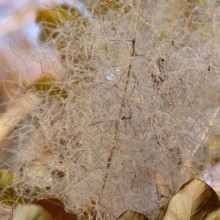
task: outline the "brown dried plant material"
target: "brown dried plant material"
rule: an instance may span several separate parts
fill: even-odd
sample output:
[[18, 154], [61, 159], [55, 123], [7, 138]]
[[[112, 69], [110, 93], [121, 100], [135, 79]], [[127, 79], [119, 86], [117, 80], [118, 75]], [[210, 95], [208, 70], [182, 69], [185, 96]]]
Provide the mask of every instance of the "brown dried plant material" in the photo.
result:
[[121, 214], [116, 220], [148, 220], [148, 218], [144, 215], [140, 213], [129, 210], [127, 210], [127, 211]]
[[53, 218], [53, 219], [58, 220], [58, 219], [67, 220], [77, 220], [77, 216], [75, 214], [69, 213], [66, 212], [64, 204], [59, 200], [55, 198], [47, 198], [49, 199], [35, 200], [34, 199], [33, 204], [39, 205], [43, 207], [44, 209], [48, 211]]
[[209, 214], [208, 215], [205, 219], [206, 220], [219, 220], [220, 218], [220, 209], [217, 210]]
[[[23, 178], [25, 184], [35, 183], [33, 187], [42, 185], [57, 165], [58, 160], [62, 159], [65, 175], [62, 180], [65, 184], [65, 189], [57, 190], [57, 184], [60, 188], [60, 179], [52, 175], [55, 180], [48, 194], [63, 198], [64, 202], [74, 214], [89, 207], [91, 198], [100, 198], [99, 208], [109, 215], [109, 219], [113, 220], [125, 210], [132, 210], [142, 213], [153, 219], [158, 215], [160, 204], [157, 191], [163, 196], [167, 196], [165, 182], [155, 181], [154, 174], [160, 171], [172, 187], [172, 192], [176, 191], [179, 180], [180, 171], [183, 166], [191, 169], [198, 175], [201, 170], [191, 168], [191, 161], [187, 167], [184, 162], [191, 158], [200, 161], [206, 156], [201, 146], [200, 135], [206, 127], [209, 117], [205, 113], [207, 109], [214, 105], [212, 98], [216, 90], [217, 73], [214, 69], [207, 74], [207, 66], [219, 62], [214, 59], [218, 49], [207, 62], [207, 48], [201, 44], [198, 50], [189, 48], [181, 38], [185, 22], [188, 18], [172, 21], [181, 28], [170, 29], [166, 23], [160, 32], [160, 25], [166, 21], [166, 9], [170, 8], [170, 3], [163, 1], [125, 1], [119, 0], [119, 4], [123, 3], [123, 8], [116, 10], [108, 10], [108, 14], [98, 17], [88, 18], [88, 26], [80, 25], [69, 10], [67, 14], [68, 18], [49, 33], [45, 43], [53, 47], [61, 59], [62, 73], [66, 74], [64, 87], [68, 93], [68, 97], [63, 100], [64, 105], [59, 105], [56, 99], [48, 100], [48, 89], [39, 83], [40, 91], [33, 87], [38, 92], [46, 91], [46, 97], [40, 105], [36, 105], [30, 115], [31, 120], [24, 121], [20, 129], [15, 130], [13, 137], [17, 138], [16, 150], [18, 155], [14, 167], [24, 167]], [[31, 174], [35, 167], [37, 171], [43, 167], [44, 178], [40, 178], [40, 183], [36, 181], [36, 176]], [[163, 77], [158, 82], [151, 78], [151, 74]], [[44, 166], [40, 165], [46, 151], [51, 157], [42, 161]], [[126, 14], [121, 12], [129, 5], [133, 6]], [[162, 36], [165, 31], [169, 33], [169, 39]], [[47, 146], [45, 151], [38, 150], [41, 146]], [[206, 11], [205, 7], [200, 4], [201, 12]], [[97, 6], [102, 9], [109, 1], [105, 0], [106, 4]], [[198, 40], [198, 36], [192, 34], [191, 38]], [[46, 26], [45, 32], [53, 28]], [[198, 159], [193, 156], [202, 153]], [[29, 160], [32, 154], [34, 163]], [[205, 44], [210, 45], [210, 38]], [[68, 88], [76, 85], [76, 89]]]
[[204, 182], [199, 179], [192, 179], [192, 180], [184, 184], [180, 189], [179, 193], [174, 196], [170, 201], [165, 211], [162, 220], [185, 220], [190, 219], [195, 220], [204, 219], [209, 220], [220, 219], [220, 212], [219, 210], [220, 206], [219, 199], [215, 191], [208, 185]]

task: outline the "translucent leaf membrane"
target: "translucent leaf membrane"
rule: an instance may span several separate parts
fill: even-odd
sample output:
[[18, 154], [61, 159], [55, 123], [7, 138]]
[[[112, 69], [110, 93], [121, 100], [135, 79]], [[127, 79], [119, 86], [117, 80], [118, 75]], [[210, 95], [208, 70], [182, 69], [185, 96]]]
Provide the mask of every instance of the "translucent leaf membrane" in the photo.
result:
[[[132, 6], [128, 12], [120, 14], [120, 9], [108, 11], [107, 15], [88, 17], [88, 26], [82, 23], [77, 27], [77, 22], [71, 14], [60, 26], [55, 28], [56, 38], [49, 37], [45, 44], [52, 45], [61, 56], [65, 81], [63, 85], [67, 95], [62, 106], [54, 99], [50, 102], [45, 98], [44, 102], [35, 105], [28, 117], [13, 134], [16, 138], [17, 160], [16, 165], [23, 168], [22, 179], [25, 183], [29, 183], [33, 188], [41, 184], [50, 194], [62, 198], [67, 209], [79, 215], [84, 219], [106, 216], [106, 219], [115, 219], [127, 209], [142, 213], [150, 219], [156, 219], [163, 211], [165, 204], [174, 194], [183, 183], [195, 176], [200, 175], [202, 168], [207, 161], [205, 145], [205, 139], [213, 113], [213, 106], [216, 107], [216, 95], [219, 91], [218, 54], [220, 47], [215, 43], [215, 50], [211, 50], [212, 41], [209, 37], [203, 39], [205, 43], [198, 42], [194, 44], [199, 32], [191, 30], [188, 41], [183, 40], [187, 21], [191, 15], [190, 3], [177, 1], [135, 1], [129, 0], [124, 2], [122, 8]], [[40, 82], [40, 91], [33, 87], [38, 92], [45, 91], [46, 97], [50, 90]], [[178, 15], [172, 18], [170, 24], [167, 11], [172, 10]], [[194, 9], [204, 11], [206, 6], [199, 4]], [[207, 8], [211, 14], [213, 5], [209, 2]], [[41, 171], [32, 172], [40, 164]], [[61, 174], [62, 178], [54, 174], [54, 170]], [[211, 25], [212, 19], [210, 15], [207, 22]], [[187, 175], [183, 174], [183, 169], [187, 169]], [[216, 28], [214, 34], [220, 36]], [[179, 16], [178, 11], [184, 13]], [[177, 3], [182, 3], [177, 8]]]

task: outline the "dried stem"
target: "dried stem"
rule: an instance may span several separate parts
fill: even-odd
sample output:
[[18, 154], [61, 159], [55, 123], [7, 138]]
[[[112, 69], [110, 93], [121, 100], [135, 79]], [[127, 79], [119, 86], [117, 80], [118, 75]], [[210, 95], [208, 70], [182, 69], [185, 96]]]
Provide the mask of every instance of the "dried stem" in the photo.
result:
[[[122, 97], [119, 111], [117, 120], [116, 120], [115, 124], [115, 128], [114, 139], [116, 142], [117, 144], [117, 135], [119, 130], [120, 122], [121, 124], [121, 119], [124, 107], [125, 107], [125, 103], [126, 95], [128, 87], [130, 77], [131, 73], [132, 65], [132, 58], [134, 57], [135, 53], [135, 37], [132, 41], [132, 44], [131, 57], [128, 68], [126, 75], [126, 79]], [[110, 150], [109, 155], [107, 161], [106, 169], [106, 173], [104, 177], [102, 188], [103, 191], [104, 189], [107, 181], [108, 175], [108, 171], [111, 165], [111, 164], [113, 157], [114, 151], [116, 147], [112, 146]]]

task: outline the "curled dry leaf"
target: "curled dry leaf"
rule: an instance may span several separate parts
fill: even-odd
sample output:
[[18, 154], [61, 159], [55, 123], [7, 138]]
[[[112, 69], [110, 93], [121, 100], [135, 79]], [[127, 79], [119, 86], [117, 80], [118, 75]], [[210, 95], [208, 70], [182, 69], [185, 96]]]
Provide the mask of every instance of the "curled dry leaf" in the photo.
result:
[[215, 211], [210, 213], [211, 214], [208, 214], [206, 218], [203, 220], [219, 220], [220, 218], [220, 209], [219, 209]]
[[126, 211], [120, 215], [117, 219], [118, 220], [148, 220], [148, 218], [144, 215], [140, 213], [129, 210]]
[[181, 187], [179, 191], [170, 201], [165, 211], [162, 219], [165, 220], [203, 220], [201, 219], [208, 220], [215, 220], [220, 219], [220, 212], [219, 210], [220, 206], [219, 199], [215, 191], [208, 185], [204, 182], [199, 179], [193, 179], [186, 183]]

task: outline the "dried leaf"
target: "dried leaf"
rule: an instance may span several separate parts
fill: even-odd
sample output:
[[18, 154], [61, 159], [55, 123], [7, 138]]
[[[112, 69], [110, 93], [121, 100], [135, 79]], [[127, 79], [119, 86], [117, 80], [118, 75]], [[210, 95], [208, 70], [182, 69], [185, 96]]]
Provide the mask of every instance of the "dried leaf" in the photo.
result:
[[[204, 182], [198, 179], [193, 179], [188, 182], [181, 187], [179, 191], [169, 202], [162, 219], [165, 220], [185, 220], [189, 219], [193, 220], [208, 219], [206, 220], [217, 219], [215, 218], [211, 218], [212, 216], [216, 217], [219, 213], [215, 213], [220, 207], [219, 198], [213, 189], [208, 185]], [[210, 218], [206, 217], [210, 214]]]
[[209, 215], [203, 220], [219, 220], [220, 218], [220, 209], [219, 209], [215, 211], [210, 213], [211, 214], [207, 214]]
[[71, 220], [77, 220], [77, 216], [76, 215], [71, 213], [67, 213], [65, 210], [65, 207], [63, 203], [59, 200], [55, 198], [47, 198], [49, 199], [35, 200], [31, 203], [36, 204], [41, 206], [46, 210], [47, 210], [54, 219]]

